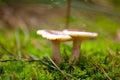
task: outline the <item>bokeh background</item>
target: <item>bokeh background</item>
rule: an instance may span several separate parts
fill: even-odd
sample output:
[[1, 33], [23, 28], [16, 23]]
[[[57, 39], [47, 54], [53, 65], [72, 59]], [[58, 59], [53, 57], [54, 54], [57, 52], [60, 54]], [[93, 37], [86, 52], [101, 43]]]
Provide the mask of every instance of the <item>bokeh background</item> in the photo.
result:
[[[102, 46], [104, 42], [106, 50], [111, 44], [111, 47], [115, 50], [120, 48], [112, 47], [113, 43], [118, 44], [119, 47], [120, 37], [120, 1], [118, 0], [33, 0], [19, 0], [21, 1], [13, 0], [0, 0], [0, 36], [1, 48], [3, 45], [6, 49], [10, 49], [9, 51], [12, 53], [17, 53], [22, 59], [22, 55], [26, 55], [26, 53], [36, 54], [37, 55], [42, 55], [37, 53], [39, 53], [39, 51], [45, 53], [44, 50], [45, 47], [48, 47], [46, 43], [48, 41], [44, 39], [43, 40], [39, 40], [41, 36], [37, 36], [36, 31], [40, 29], [46, 29], [63, 30], [67, 28], [72, 29], [84, 30], [86, 31], [97, 32], [99, 35], [96, 42], [100, 43], [100, 41]], [[38, 51], [38, 52], [36, 52], [30, 48], [34, 45], [34, 49]], [[46, 48], [48, 49], [48, 55], [50, 51], [50, 48]], [[3, 53], [4, 53], [2, 49], [1, 51]], [[41, 42], [44, 41], [46, 42]], [[110, 45], [108, 44], [111, 43]]]
[[[41, 49], [44, 47], [42, 46], [48, 46], [45, 44], [46, 43], [39, 40], [39, 36], [36, 35], [36, 31], [40, 29], [46, 29], [63, 30], [67, 28], [72, 29], [84, 30], [87, 31], [96, 32], [100, 35], [97, 39], [105, 43], [108, 44], [111, 42], [115, 43], [119, 45], [120, 39], [120, 1], [118, 0], [33, 0], [19, 0], [21, 1], [13, 0], [0, 0], [0, 33], [1, 38], [0, 36], [1, 47], [3, 44], [5, 48], [10, 49], [11, 53], [15, 51], [15, 53], [20, 53], [22, 49], [20, 48], [26, 48], [30, 49], [27, 46], [30, 45], [28, 46], [34, 45], [35, 47], [34, 46], [35, 50], [37, 46], [38, 51], [45, 51]], [[36, 51], [29, 49], [34, 53], [38, 55], [39, 54], [34, 52]], [[22, 51], [26, 51], [22, 53], [29, 52], [25, 49]], [[44, 40], [42, 41], [48, 41], [46, 40], [42, 39]]]
[[[98, 80], [102, 80], [106, 79], [111, 80], [113, 79], [118, 80], [120, 79], [120, 63], [119, 65], [120, 59], [120, 0], [0, 0], [0, 66], [1, 64], [0, 71], [0, 79], [7, 80], [9, 79], [14, 80], [24, 80], [22, 79], [31, 80], [41, 80], [41, 79], [45, 80], [46, 78], [51, 79], [59, 80], [63, 80], [66, 78], [62, 77], [61, 78], [61, 73], [57, 72], [54, 70], [52, 71], [42, 65], [37, 63], [32, 64], [21, 62], [23, 63], [11, 62], [16, 60], [13, 59], [21, 60], [28, 59], [32, 60], [33, 59], [42, 59], [43, 57], [50, 56], [51, 58], [51, 54], [52, 54], [50, 45], [51, 45], [50, 41], [44, 39], [36, 34], [36, 31], [42, 29], [46, 29], [61, 30], [61, 31], [67, 28], [72, 29], [84, 30], [86, 31], [97, 32], [99, 35], [96, 39], [88, 41], [85, 41], [81, 47], [81, 54], [80, 61], [78, 65], [79, 66], [74, 66], [73, 73], [68, 70], [70, 70], [67, 64], [62, 66], [66, 66], [65, 67], [61, 69], [69, 73], [75, 77], [72, 78], [76, 77], [78, 79]], [[61, 53], [65, 63], [67, 63], [69, 57], [71, 53], [72, 47], [72, 42], [66, 42], [61, 45]], [[92, 63], [90, 62], [91, 58], [94, 60]], [[96, 64], [93, 63], [96, 62]], [[93, 64], [93, 66], [90, 65]], [[41, 73], [38, 72], [41, 71]], [[29, 74], [26, 73], [31, 73]]]

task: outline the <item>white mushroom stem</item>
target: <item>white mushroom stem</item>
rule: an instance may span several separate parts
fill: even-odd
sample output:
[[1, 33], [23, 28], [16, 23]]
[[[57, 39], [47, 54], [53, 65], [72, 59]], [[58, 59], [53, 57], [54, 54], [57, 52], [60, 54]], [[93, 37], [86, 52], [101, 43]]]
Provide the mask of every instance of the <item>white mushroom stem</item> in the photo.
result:
[[76, 39], [74, 39], [73, 42], [73, 47], [72, 54], [70, 59], [70, 63], [74, 63], [73, 64], [77, 62], [79, 60], [80, 54], [81, 41], [82, 40]]
[[52, 54], [53, 60], [56, 61], [54, 62], [58, 64], [62, 63], [62, 58], [60, 54], [60, 42], [55, 40], [52, 40]]
[[77, 62], [79, 60], [80, 52], [81, 41], [84, 39], [87, 39], [96, 37], [99, 35], [97, 33], [89, 32], [82, 31], [76, 30], [64, 30], [63, 32], [68, 35], [70, 35], [73, 39], [73, 49], [72, 54], [70, 60], [70, 64], [72, 61], [73, 64]]

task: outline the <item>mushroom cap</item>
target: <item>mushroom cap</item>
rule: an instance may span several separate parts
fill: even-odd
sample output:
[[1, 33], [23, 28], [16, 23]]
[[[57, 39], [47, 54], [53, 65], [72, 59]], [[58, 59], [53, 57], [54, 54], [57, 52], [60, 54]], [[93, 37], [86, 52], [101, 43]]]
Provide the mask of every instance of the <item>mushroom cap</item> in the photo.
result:
[[72, 37], [60, 31], [50, 30], [39, 30], [38, 29], [37, 34], [42, 36], [42, 37], [47, 39], [50, 40], [64, 41], [72, 40]]
[[98, 33], [90, 32], [83, 31], [73, 30], [63, 30], [64, 33], [71, 36], [71, 37], [78, 38], [93, 38], [98, 36]]

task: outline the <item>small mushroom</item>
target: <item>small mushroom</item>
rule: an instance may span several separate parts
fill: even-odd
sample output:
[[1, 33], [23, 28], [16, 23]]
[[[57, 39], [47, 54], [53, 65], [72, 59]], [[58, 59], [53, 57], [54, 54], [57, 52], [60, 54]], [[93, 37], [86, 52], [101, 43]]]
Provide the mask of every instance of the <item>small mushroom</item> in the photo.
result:
[[52, 54], [53, 60], [56, 62], [54, 63], [60, 64], [62, 62], [62, 58], [60, 54], [60, 42], [67, 41], [73, 39], [68, 35], [67, 35], [60, 31], [50, 30], [39, 30], [38, 29], [37, 34], [42, 36], [42, 37], [47, 39], [50, 40], [51, 40], [52, 44]]
[[73, 47], [72, 54], [70, 58], [70, 63], [71, 63], [75, 64], [79, 59], [80, 53], [80, 49], [82, 41], [88, 39], [93, 38], [98, 36], [98, 34], [97, 33], [89, 32], [82, 31], [74, 30], [64, 30], [63, 32], [68, 35], [70, 35], [73, 39]]

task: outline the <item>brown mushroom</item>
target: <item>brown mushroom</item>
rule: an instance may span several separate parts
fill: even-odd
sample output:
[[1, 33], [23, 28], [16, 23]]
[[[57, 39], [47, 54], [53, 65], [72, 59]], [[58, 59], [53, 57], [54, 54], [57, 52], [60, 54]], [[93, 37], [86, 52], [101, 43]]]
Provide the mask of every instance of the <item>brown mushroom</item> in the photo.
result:
[[60, 31], [50, 30], [39, 30], [38, 29], [37, 34], [42, 36], [42, 37], [47, 39], [50, 40], [51, 40], [52, 44], [52, 53], [53, 59], [55, 62], [55, 63], [59, 64], [63, 61], [62, 60], [60, 53], [60, 42], [67, 41], [73, 39], [68, 35], [67, 35]]
[[89, 32], [82, 31], [74, 30], [64, 30], [63, 32], [68, 35], [70, 35], [73, 39], [73, 47], [72, 54], [70, 58], [70, 63], [71, 63], [75, 64], [78, 60], [80, 55], [80, 49], [82, 41], [88, 39], [93, 38], [98, 36], [98, 34], [97, 33]]

